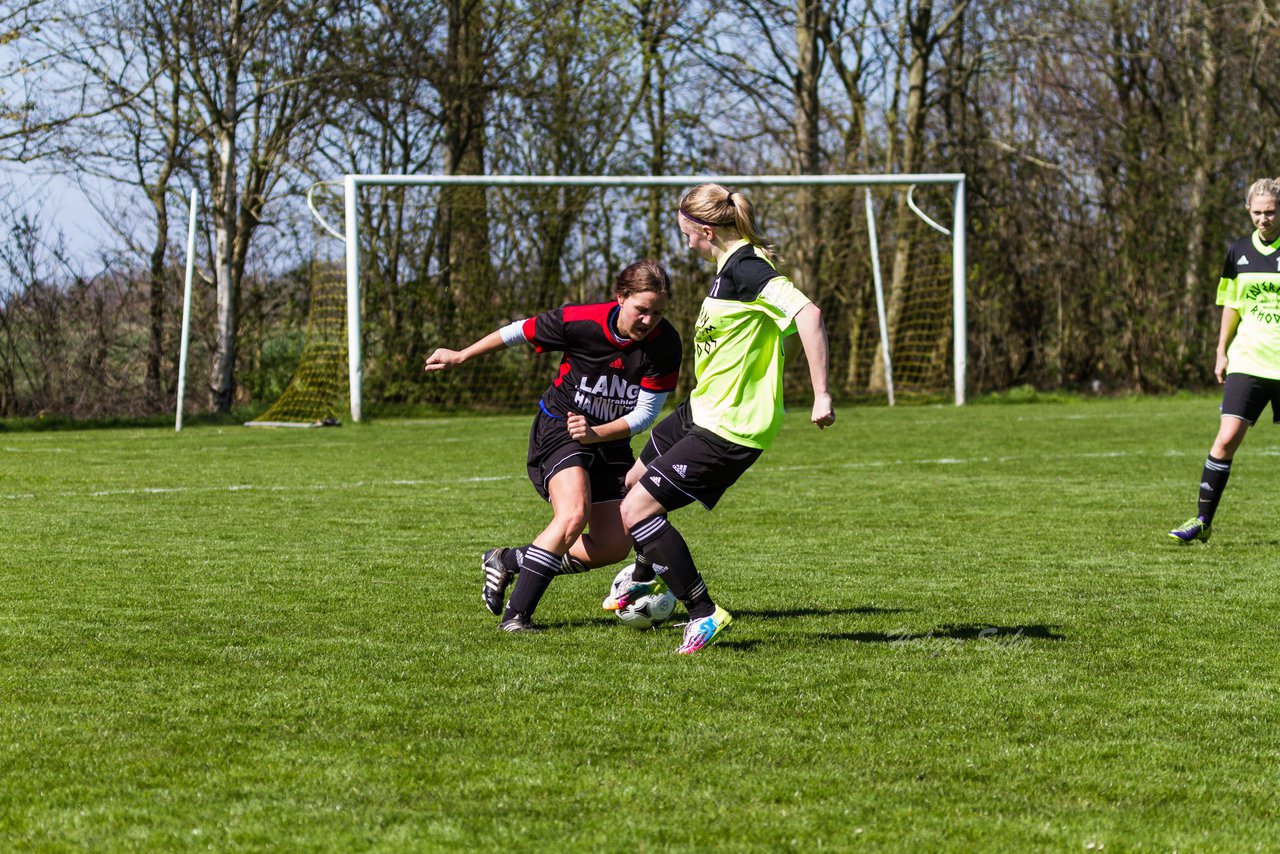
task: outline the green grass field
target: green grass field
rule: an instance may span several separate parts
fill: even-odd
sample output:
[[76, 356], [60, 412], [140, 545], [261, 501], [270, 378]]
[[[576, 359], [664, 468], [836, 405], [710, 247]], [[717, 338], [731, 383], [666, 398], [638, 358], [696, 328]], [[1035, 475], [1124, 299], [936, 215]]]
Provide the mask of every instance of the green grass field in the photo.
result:
[[539, 608], [540, 636], [504, 636], [479, 602], [479, 555], [488, 545], [526, 543], [548, 517], [522, 472], [528, 417], [387, 421], [312, 432], [221, 427], [0, 434], [0, 849], [121, 850], [255, 849], [472, 851], [926, 850], [1272, 851], [1280, 834], [1277, 610], [1280, 606], [1280, 433], [1262, 425], [1245, 441], [1210, 545], [1180, 549], [1164, 533], [1193, 513], [1199, 471], [1217, 420], [1213, 398], [996, 406], [845, 409], [824, 434], [793, 412], [778, 442], [710, 514], [691, 507], [675, 515], [717, 599], [736, 614], [735, 632], [697, 656], [675, 656], [679, 629], [634, 632], [598, 607], [615, 569], [557, 580]]

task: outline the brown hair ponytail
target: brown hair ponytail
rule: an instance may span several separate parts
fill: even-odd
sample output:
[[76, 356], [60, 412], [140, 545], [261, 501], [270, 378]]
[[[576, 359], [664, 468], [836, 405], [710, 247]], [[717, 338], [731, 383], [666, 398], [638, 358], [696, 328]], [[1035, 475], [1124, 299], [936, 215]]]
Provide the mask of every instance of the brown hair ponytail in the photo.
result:
[[620, 299], [644, 292], [654, 292], [672, 298], [671, 280], [665, 268], [654, 259], [643, 259], [628, 266], [619, 273], [614, 286], [614, 296]]

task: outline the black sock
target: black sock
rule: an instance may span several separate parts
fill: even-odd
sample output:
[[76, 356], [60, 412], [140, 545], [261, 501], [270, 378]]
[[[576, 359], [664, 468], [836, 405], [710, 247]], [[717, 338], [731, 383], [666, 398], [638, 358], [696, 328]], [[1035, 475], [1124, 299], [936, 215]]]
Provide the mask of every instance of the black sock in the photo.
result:
[[503, 619], [508, 619], [517, 613], [521, 613], [531, 616], [546, 589], [559, 571], [560, 557], [535, 545], [530, 545], [524, 548], [523, 568], [517, 578], [515, 588], [506, 606]]
[[629, 531], [636, 544], [636, 552], [652, 562], [655, 572], [660, 575], [674, 595], [684, 604], [691, 618], [698, 619], [711, 615], [715, 610], [715, 604], [709, 595], [707, 588], [694, 563], [686, 542], [664, 515], [651, 517], [641, 522]]
[[1209, 455], [1206, 460], [1199, 489], [1198, 508], [1198, 515], [1207, 525], [1211, 523], [1230, 475], [1232, 460], [1221, 460]]
[[570, 574], [578, 574], [586, 572], [592, 569], [585, 563], [567, 553], [560, 558], [560, 570], [559, 574], [565, 575]]
[[523, 552], [528, 546], [524, 546], [507, 548], [503, 549], [500, 555], [500, 559], [505, 569], [512, 574], [518, 574], [522, 566], [523, 560]]
[[646, 582], [655, 579], [655, 573], [652, 562], [645, 556], [637, 554], [635, 559], [632, 577], [633, 581], [638, 582]]

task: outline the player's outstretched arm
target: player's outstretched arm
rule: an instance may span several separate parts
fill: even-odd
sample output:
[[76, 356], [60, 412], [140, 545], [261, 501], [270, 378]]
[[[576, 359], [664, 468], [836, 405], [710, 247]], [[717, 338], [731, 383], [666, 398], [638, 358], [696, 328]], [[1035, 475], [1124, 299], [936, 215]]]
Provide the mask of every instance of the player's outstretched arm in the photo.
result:
[[425, 361], [424, 370], [428, 372], [446, 370], [460, 365], [473, 358], [503, 349], [507, 346], [499, 330], [493, 332], [471, 345], [460, 351], [443, 348], [436, 349]]
[[821, 429], [834, 424], [835, 414], [828, 383], [828, 343], [821, 312], [815, 304], [809, 303], [795, 317], [798, 334], [808, 363], [814, 398], [811, 421]]

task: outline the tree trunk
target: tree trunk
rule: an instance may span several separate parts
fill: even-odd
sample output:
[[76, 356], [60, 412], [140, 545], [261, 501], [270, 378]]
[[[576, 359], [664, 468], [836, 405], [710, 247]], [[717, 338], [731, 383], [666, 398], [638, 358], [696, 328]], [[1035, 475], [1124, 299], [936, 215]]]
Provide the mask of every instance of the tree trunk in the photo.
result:
[[[640, 41], [645, 114], [650, 140], [648, 163], [649, 173], [655, 175], [667, 174], [667, 142], [669, 122], [666, 99], [668, 92], [668, 69], [662, 53], [668, 30], [680, 12], [679, 3], [672, 5], [666, 0], [643, 0], [635, 5], [640, 22]], [[660, 257], [663, 250], [664, 222], [666, 215], [663, 204], [663, 191], [657, 187], [648, 189], [647, 198], [646, 225], [646, 254], [652, 258]]]
[[237, 317], [239, 282], [235, 274], [234, 252], [237, 239], [238, 209], [236, 145], [234, 135], [235, 86], [232, 81], [227, 88], [227, 119], [230, 125], [219, 130], [218, 153], [219, 180], [214, 187], [212, 204], [215, 236], [214, 272], [216, 300], [215, 316], [216, 339], [211, 376], [211, 406], [218, 413], [228, 412], [234, 401], [234, 369], [236, 354]]
[[[487, 91], [484, 78], [486, 67], [483, 36], [483, 4], [474, 0], [449, 0], [447, 66], [442, 87], [444, 134], [446, 145], [446, 173], [452, 175], [481, 175], [485, 174]], [[444, 187], [440, 195], [442, 210], [442, 248], [446, 261], [442, 279], [451, 298], [457, 321], [457, 328], [465, 338], [492, 320], [480, 316], [480, 309], [492, 294], [495, 282], [491, 263], [488, 216], [485, 189], [476, 187]]]
[[164, 327], [165, 265], [168, 249], [167, 233], [169, 224], [166, 207], [167, 177], [157, 182], [157, 189], [152, 199], [156, 217], [156, 237], [150, 254], [149, 265], [149, 340], [146, 359], [144, 389], [149, 407], [158, 408], [163, 405], [164, 391], [161, 375], [161, 365], [164, 346]]
[[177, 165], [181, 143], [181, 90], [175, 74], [167, 102], [167, 124], [164, 128], [164, 156], [154, 184], [149, 188], [150, 198], [156, 218], [156, 235], [149, 261], [149, 319], [150, 325], [144, 389], [150, 406], [159, 409], [164, 407], [167, 390], [162, 379], [162, 360], [164, 352], [164, 333], [166, 278], [165, 271], [169, 242], [168, 237], [169, 221], [167, 207], [170, 183]]
[[[822, 172], [820, 141], [821, 125], [819, 86], [823, 63], [820, 39], [823, 12], [820, 0], [796, 0], [796, 34], [797, 60], [794, 84], [796, 103], [793, 117], [798, 174], [814, 175]], [[804, 187], [798, 192], [802, 225], [796, 251], [795, 277], [799, 285], [814, 302], [821, 302], [821, 278], [824, 242], [821, 224], [821, 192], [819, 187]]]
[[[932, 0], [922, 0], [906, 25], [910, 49], [907, 79], [907, 102], [902, 138], [901, 173], [908, 174], [917, 172], [922, 149], [926, 115], [926, 87], [930, 55], [935, 43], [930, 34], [933, 6]], [[902, 312], [910, 297], [906, 285], [906, 276], [910, 260], [910, 243], [906, 236], [910, 217], [914, 216], [907, 206], [905, 188], [898, 193], [892, 226], [895, 230], [894, 253], [889, 283], [885, 293], [889, 348], [891, 353], [895, 351], [900, 338]], [[886, 391], [883, 349], [878, 349], [871, 371], [870, 386], [872, 391]]]
[[1196, 85], [1190, 86], [1186, 134], [1192, 157], [1192, 168], [1187, 194], [1186, 260], [1181, 311], [1182, 319], [1177, 355], [1178, 364], [1185, 364], [1201, 329], [1201, 307], [1204, 303], [1204, 282], [1203, 251], [1210, 212], [1206, 204], [1214, 167], [1214, 144], [1220, 70], [1219, 53], [1213, 43], [1221, 23], [1219, 10], [1210, 8], [1210, 2], [1195, 2], [1193, 6], [1197, 14], [1188, 16], [1187, 31], [1196, 41], [1196, 60], [1199, 66], [1199, 78]]

